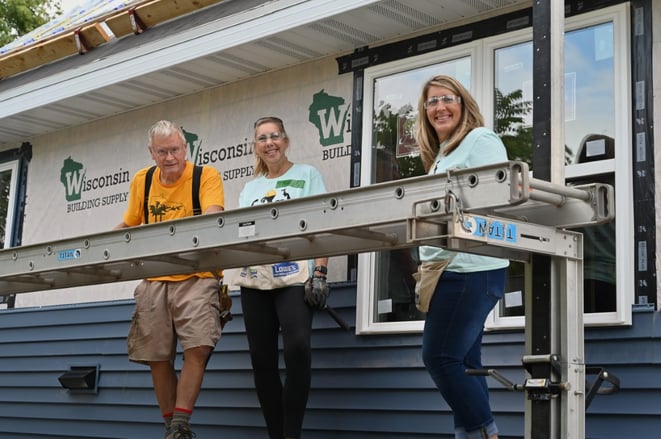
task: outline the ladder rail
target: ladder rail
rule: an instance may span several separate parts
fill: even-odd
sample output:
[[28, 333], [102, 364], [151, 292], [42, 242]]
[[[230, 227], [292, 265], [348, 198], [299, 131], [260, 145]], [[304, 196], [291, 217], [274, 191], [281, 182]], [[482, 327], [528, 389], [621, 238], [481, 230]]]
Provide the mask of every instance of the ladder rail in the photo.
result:
[[[601, 194], [606, 207], [571, 196], [560, 206], [530, 199], [529, 193], [544, 189], [531, 189], [527, 165], [522, 162], [506, 162], [476, 168], [452, 170], [445, 174], [417, 177], [264, 205], [244, 208], [48, 242], [0, 250], [0, 295], [136, 279], [171, 274], [182, 274], [325, 256], [335, 256], [381, 250], [404, 248], [426, 244], [482, 254], [492, 254], [523, 261], [530, 252], [541, 251], [557, 254], [559, 250], [547, 244], [493, 242], [462, 234], [456, 227], [456, 206], [451, 209], [446, 199], [450, 194], [460, 201], [462, 211], [476, 216], [487, 215], [485, 221], [506, 222], [519, 228], [536, 228], [556, 237], [548, 242], [571, 235], [552, 225], [527, 223], [532, 216], [553, 223], [569, 218], [576, 224], [594, 224], [607, 220], [602, 211], [611, 214], [612, 190], [603, 190], [592, 185], [570, 191], [593, 192]], [[412, 239], [410, 228], [425, 223], [424, 232]], [[94, 276], [92, 266], [99, 270], [99, 276]], [[558, 193], [562, 188], [551, 188]]]

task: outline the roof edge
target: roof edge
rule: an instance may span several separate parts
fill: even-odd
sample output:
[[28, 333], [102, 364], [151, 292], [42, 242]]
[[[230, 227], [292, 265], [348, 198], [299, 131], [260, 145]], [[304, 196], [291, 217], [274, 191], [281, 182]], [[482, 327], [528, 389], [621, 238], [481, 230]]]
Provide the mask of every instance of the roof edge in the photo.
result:
[[120, 38], [132, 34], [139, 34], [158, 24], [224, 1], [226, 0], [199, 0], [188, 2], [183, 2], [176, 0], [146, 0], [142, 2], [131, 4], [95, 18], [92, 22], [73, 28], [67, 31], [10, 51], [0, 57], [0, 80], [9, 77], [74, 54], [84, 54], [91, 50], [116, 38]]

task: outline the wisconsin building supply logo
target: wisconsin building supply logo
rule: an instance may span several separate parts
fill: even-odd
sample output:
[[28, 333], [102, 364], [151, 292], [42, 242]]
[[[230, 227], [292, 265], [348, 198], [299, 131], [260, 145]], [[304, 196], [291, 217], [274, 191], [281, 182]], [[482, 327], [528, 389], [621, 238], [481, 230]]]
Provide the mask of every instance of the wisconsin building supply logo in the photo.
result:
[[[350, 105], [346, 103], [345, 98], [329, 95], [323, 89], [314, 95], [312, 102], [308, 109], [308, 119], [317, 129], [319, 136], [319, 141], [323, 148], [344, 143], [344, 136], [345, 132], [350, 132], [350, 119], [349, 111]], [[323, 160], [327, 160], [350, 155], [351, 151], [351, 144], [327, 149], [323, 150]]]
[[[210, 165], [247, 156], [252, 156], [253, 152], [252, 141], [251, 143], [246, 136], [243, 141], [235, 144], [224, 146], [214, 146], [204, 149], [202, 147], [202, 141], [197, 134], [187, 131], [181, 127], [189, 150], [191, 160], [194, 164], [201, 165]], [[223, 168], [222, 173], [223, 180], [230, 180], [248, 177], [253, 175], [253, 165], [247, 165], [234, 168]]]
[[102, 175], [88, 177], [87, 172], [83, 164], [68, 157], [63, 163], [60, 174], [60, 181], [64, 187], [65, 191], [65, 198], [67, 202], [67, 213], [85, 210], [127, 201], [128, 197], [128, 192], [124, 191], [101, 197], [92, 197], [84, 196], [89, 193], [93, 193], [98, 190], [130, 182], [130, 172], [121, 168], [117, 171], [113, 172], [108, 172]]
[[202, 142], [197, 134], [187, 131], [182, 127], [180, 128], [184, 134], [185, 140], [187, 144], [192, 162], [197, 164], [197, 158], [200, 153], [201, 147]]

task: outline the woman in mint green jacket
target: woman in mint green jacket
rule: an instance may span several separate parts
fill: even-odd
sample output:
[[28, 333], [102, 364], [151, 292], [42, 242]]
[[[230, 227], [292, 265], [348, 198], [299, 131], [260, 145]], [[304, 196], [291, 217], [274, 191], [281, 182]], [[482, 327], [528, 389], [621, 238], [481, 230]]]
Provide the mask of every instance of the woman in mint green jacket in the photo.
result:
[[[464, 370], [482, 368], [481, 355], [481, 344], [486, 317], [503, 295], [508, 261], [491, 257], [452, 252], [437, 247], [421, 246], [420, 251], [421, 262], [452, 259], [438, 281], [426, 316], [423, 337], [423, 362], [442, 395], [453, 411], [455, 426], [455, 439], [494, 439], [498, 437], [498, 429], [491, 413], [485, 376], [468, 376]], [[416, 136], [425, 170], [430, 174], [444, 173], [450, 168], [467, 168], [508, 161], [506, 151], [501, 139], [491, 130], [484, 127], [484, 121], [476, 102], [461, 83], [449, 76], [435, 76], [425, 83], [419, 100]]]

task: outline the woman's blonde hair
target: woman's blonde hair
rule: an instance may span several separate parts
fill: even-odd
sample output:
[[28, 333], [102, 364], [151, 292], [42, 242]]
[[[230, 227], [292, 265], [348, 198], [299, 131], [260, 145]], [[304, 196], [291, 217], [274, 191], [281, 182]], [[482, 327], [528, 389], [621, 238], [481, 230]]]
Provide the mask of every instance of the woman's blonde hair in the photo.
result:
[[418, 118], [415, 130], [415, 137], [420, 149], [421, 160], [426, 173], [431, 168], [439, 152], [440, 144], [437, 133], [427, 118], [425, 104], [430, 87], [435, 86], [446, 88], [461, 99], [461, 116], [458, 124], [447, 140], [442, 152], [447, 155], [455, 149], [469, 132], [475, 128], [484, 126], [484, 119], [475, 100], [461, 83], [452, 77], [444, 75], [439, 75], [431, 78], [424, 85], [418, 103]]
[[[256, 120], [254, 124], [255, 133], [258, 127], [265, 123], [273, 123], [277, 125], [284, 139], [288, 139], [288, 137], [284, 125], [283, 121], [279, 118], [274, 116], [269, 116], [265, 117], [262, 117]], [[258, 176], [264, 175], [268, 175], [268, 168], [265, 162], [256, 154], [254, 154], [255, 158], [254, 174]]]

